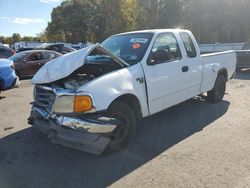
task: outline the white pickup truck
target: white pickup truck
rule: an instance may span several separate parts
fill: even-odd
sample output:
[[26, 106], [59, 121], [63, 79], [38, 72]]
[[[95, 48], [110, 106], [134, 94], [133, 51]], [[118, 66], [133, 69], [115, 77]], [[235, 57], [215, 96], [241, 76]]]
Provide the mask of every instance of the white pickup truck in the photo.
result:
[[226, 87], [226, 82], [234, 77], [236, 66], [236, 55], [234, 51], [209, 54], [200, 56], [200, 51], [197, 43], [192, 33], [186, 30], [172, 29], [157, 30], [159, 29], [125, 33], [112, 36], [104, 41], [101, 45], [97, 44], [65, 55], [51, 61], [42, 67], [33, 78], [34, 88], [34, 99], [30, 116], [28, 120], [30, 124], [46, 133], [51, 141], [55, 143], [96, 154], [101, 154], [105, 149], [112, 150], [118, 150], [127, 145], [134, 135], [137, 121], [146, 117], [201, 94], [207, 92], [207, 98], [214, 103], [222, 101]]

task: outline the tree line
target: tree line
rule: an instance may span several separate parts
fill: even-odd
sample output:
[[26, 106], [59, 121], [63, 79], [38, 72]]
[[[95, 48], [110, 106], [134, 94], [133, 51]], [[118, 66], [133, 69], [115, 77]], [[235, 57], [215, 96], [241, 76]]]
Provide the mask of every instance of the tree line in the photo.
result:
[[49, 41], [62, 41], [75, 43], [80, 42], [100, 42], [107, 37], [114, 34], [129, 31], [145, 29], [164, 28], [177, 28], [188, 29], [192, 31], [200, 43], [229, 42], [244, 42], [250, 40], [250, 1], [248, 0], [170, 0], [64, 0], [58, 7], [54, 8], [51, 14], [51, 19], [45, 31], [39, 37]]
[[45, 33], [43, 32], [39, 33], [41, 34], [36, 34], [38, 35], [34, 37], [32, 36], [23, 36], [23, 37], [18, 33], [13, 33], [12, 36], [6, 36], [8, 37], [2, 36], [0, 36], [0, 43], [6, 44], [10, 44], [9, 45], [16, 43], [14, 42], [27, 41], [39, 41], [37, 42], [42, 41], [40, 42], [45, 41], [45, 42], [48, 41]]

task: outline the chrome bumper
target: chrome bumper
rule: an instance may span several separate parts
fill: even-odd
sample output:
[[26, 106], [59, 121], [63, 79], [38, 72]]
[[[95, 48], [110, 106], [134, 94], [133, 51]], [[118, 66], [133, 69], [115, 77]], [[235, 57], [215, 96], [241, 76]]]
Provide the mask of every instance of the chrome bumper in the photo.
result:
[[83, 129], [87, 132], [92, 133], [111, 133], [119, 124], [119, 122], [112, 118], [102, 117], [101, 117], [94, 119], [81, 119], [74, 117], [61, 116], [59, 115], [53, 114], [55, 115], [50, 115], [49, 113], [42, 109], [37, 107], [32, 107], [32, 111], [34, 111], [40, 114], [43, 118], [48, 120], [50, 119], [56, 122], [56, 124], [70, 128], [74, 130]]
[[28, 120], [28, 123], [37, 128], [46, 134], [47, 134], [49, 139], [54, 143], [73, 148], [79, 150], [84, 151], [95, 154], [101, 154], [105, 148], [106, 148], [110, 141], [110, 139], [107, 135], [113, 131], [120, 124], [115, 119], [102, 117], [94, 119], [83, 119], [53, 115], [49, 115], [46, 111], [40, 108], [32, 106], [31, 114]]

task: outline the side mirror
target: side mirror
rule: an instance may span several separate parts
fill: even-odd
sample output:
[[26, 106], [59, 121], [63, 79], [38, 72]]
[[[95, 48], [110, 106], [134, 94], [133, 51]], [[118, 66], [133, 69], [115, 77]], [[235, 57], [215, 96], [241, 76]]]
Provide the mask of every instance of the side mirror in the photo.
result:
[[152, 54], [152, 57], [150, 61], [150, 64], [156, 64], [162, 62], [168, 61], [171, 60], [171, 54], [170, 52], [166, 50], [161, 49], [159, 50], [158, 50]]

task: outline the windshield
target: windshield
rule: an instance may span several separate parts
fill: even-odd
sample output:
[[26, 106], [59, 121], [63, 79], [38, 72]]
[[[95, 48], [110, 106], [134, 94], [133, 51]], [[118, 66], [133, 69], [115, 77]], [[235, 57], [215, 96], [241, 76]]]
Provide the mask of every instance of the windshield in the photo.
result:
[[16, 54], [8, 58], [8, 59], [13, 61], [14, 62], [18, 62], [22, 60], [28, 53], [29, 52], [20, 52]]
[[131, 33], [133, 34], [129, 34], [119, 35], [113, 36], [105, 40], [101, 45], [115, 55], [119, 57], [125, 61], [130, 64], [134, 64], [140, 62], [142, 59], [153, 36], [153, 33]]

